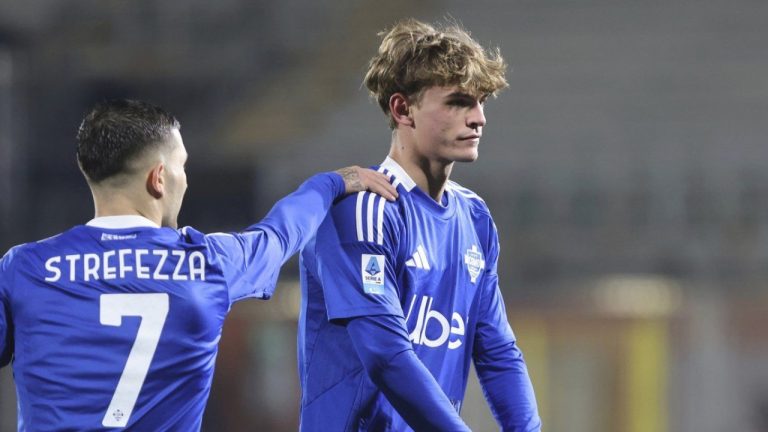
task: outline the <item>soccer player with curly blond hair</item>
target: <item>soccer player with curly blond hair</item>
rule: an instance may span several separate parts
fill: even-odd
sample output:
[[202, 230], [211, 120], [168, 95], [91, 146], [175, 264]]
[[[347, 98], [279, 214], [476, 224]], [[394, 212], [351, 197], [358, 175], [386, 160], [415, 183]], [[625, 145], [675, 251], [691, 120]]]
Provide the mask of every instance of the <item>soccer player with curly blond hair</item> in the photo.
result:
[[498, 284], [497, 265], [499, 250], [498, 235], [486, 203], [477, 194], [449, 180], [455, 162], [473, 162], [478, 156], [478, 147], [485, 123], [484, 102], [506, 86], [505, 64], [498, 51], [487, 51], [455, 23], [439, 28], [411, 19], [395, 24], [383, 37], [378, 53], [371, 59], [364, 83], [387, 116], [392, 133], [389, 155], [376, 169], [388, 175], [399, 191], [399, 199], [392, 203], [364, 191], [338, 202], [301, 255], [303, 301], [299, 327], [299, 369], [302, 388], [301, 431], [468, 431], [459, 414], [472, 360], [493, 414], [504, 431], [540, 431], [541, 425], [533, 390], [523, 357], [509, 323]]

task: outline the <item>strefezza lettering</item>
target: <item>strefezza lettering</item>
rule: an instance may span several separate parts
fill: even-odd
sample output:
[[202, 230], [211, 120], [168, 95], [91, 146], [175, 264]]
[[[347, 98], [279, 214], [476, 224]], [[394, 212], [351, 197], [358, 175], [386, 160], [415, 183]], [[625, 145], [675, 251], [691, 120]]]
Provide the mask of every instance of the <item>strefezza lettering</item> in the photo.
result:
[[[465, 324], [461, 315], [457, 312], [453, 312], [450, 325], [445, 316], [438, 311], [431, 309], [434, 298], [427, 296], [422, 296], [414, 329], [409, 334], [409, 338], [413, 344], [420, 345], [424, 345], [428, 347], [439, 347], [448, 342], [448, 349], [458, 349], [462, 344], [461, 337], [465, 335]], [[427, 333], [427, 329], [430, 325], [430, 321], [436, 323], [439, 327], [440, 331], [434, 339], [431, 339]], [[407, 324], [410, 320], [411, 314], [418, 297], [414, 295], [411, 302], [406, 319]], [[430, 331], [430, 334], [434, 335], [434, 331]], [[448, 341], [451, 336], [455, 337]]]
[[121, 279], [128, 277], [140, 279], [184, 281], [189, 280], [205, 280], [205, 272], [206, 262], [204, 254], [199, 251], [188, 252], [184, 250], [151, 249], [121, 249], [106, 251], [99, 254], [94, 253], [76, 254], [50, 257], [45, 263], [46, 276], [44, 281], [55, 282], [62, 280], [77, 281], [108, 280]]

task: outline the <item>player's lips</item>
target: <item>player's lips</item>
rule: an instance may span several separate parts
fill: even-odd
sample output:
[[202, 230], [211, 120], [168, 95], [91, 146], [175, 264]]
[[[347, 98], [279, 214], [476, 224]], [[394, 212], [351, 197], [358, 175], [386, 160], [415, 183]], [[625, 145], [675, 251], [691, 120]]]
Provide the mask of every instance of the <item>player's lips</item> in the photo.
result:
[[479, 140], [481, 136], [480, 134], [471, 134], [473, 135], [468, 135], [459, 137], [459, 140], [465, 141], [472, 140], [479, 141]]

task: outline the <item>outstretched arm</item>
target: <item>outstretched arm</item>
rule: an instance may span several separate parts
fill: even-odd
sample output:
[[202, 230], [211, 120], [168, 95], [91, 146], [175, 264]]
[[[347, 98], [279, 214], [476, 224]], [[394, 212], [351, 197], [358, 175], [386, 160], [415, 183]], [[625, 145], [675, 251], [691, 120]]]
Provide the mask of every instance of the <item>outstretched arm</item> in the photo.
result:
[[402, 317], [391, 315], [353, 317], [347, 323], [347, 329], [355, 349], [371, 380], [375, 383], [402, 417], [414, 430], [455, 431], [469, 431], [448, 398], [430, 372], [417, 357], [408, 338], [405, 323]]
[[335, 200], [348, 194], [368, 190], [379, 194], [390, 200], [395, 200], [398, 194], [385, 175], [369, 169], [352, 166], [333, 172], [317, 174], [305, 181], [297, 190], [278, 201], [263, 220], [236, 234], [224, 234], [218, 233], [205, 236], [213, 255], [210, 260], [218, 262], [228, 286], [231, 301], [252, 297], [267, 299], [272, 296], [281, 266], [311, 239], [329, 211]]
[[314, 234], [335, 200], [349, 194], [364, 191], [374, 192], [391, 201], [396, 199], [397, 191], [389, 182], [388, 177], [378, 172], [356, 166], [351, 166], [338, 170], [334, 173], [317, 174], [306, 181], [293, 193], [278, 201], [263, 220], [249, 229], [266, 227], [275, 233], [282, 253], [281, 264], [300, 249]]

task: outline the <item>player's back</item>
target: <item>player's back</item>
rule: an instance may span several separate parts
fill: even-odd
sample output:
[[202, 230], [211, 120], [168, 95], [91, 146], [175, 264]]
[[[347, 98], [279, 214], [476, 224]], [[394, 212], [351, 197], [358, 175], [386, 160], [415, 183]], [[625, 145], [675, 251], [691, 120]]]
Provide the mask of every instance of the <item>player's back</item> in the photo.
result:
[[114, 229], [78, 226], [56, 237], [12, 249], [3, 260], [3, 290], [13, 323], [14, 373], [19, 401], [19, 430], [94, 430], [127, 426], [133, 430], [198, 430], [208, 395], [222, 323], [230, 304], [221, 270], [200, 236], [188, 236], [174, 229], [145, 227]]

